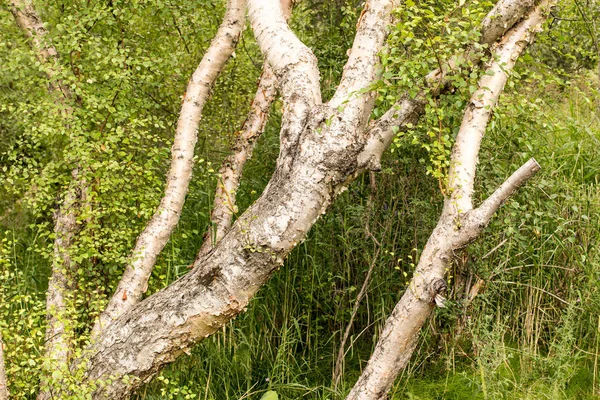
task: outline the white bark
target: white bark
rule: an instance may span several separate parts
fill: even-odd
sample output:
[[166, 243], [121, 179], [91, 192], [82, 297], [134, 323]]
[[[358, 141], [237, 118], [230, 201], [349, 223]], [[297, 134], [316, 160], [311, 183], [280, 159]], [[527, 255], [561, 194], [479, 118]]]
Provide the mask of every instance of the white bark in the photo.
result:
[[356, 36], [339, 85], [329, 104], [332, 108], [343, 107], [342, 116], [345, 120], [354, 121], [357, 127], [356, 134], [361, 133], [367, 122], [370, 115], [375, 97], [375, 93], [371, 91], [363, 93], [358, 92], [367, 89], [380, 77], [379, 64], [379, 51], [387, 37], [390, 22], [392, 8], [401, 2], [397, 0], [372, 0], [366, 2], [358, 22]]
[[[77, 168], [72, 171], [72, 180], [65, 194], [54, 215], [54, 231], [55, 237], [53, 245], [52, 271], [48, 284], [46, 299], [46, 318], [47, 324], [44, 351], [45, 373], [59, 368], [68, 370], [71, 346], [70, 342], [72, 331], [64, 321], [71, 317], [68, 297], [72, 295], [74, 274], [77, 266], [69, 254], [70, 248], [80, 228], [76, 222], [76, 216], [79, 210], [79, 202], [81, 194], [85, 187], [82, 180], [78, 178], [79, 172]], [[61, 68], [58, 62], [58, 53], [47, 37], [48, 32], [30, 0], [10, 0], [11, 10], [17, 24], [22, 31], [30, 40], [30, 45], [39, 61], [45, 66], [45, 71], [49, 81], [49, 93], [58, 92], [63, 95], [57, 101], [66, 105], [66, 114], [71, 116], [73, 110], [67, 100], [72, 97], [71, 91], [59, 76]], [[49, 398], [51, 388], [47, 387], [42, 379], [41, 389], [37, 398], [41, 400]]]
[[4, 359], [4, 343], [2, 338], [2, 334], [0, 331], [0, 400], [9, 400], [9, 394], [7, 378]]
[[346, 400], [364, 400], [385, 398], [398, 373], [408, 362], [417, 342], [419, 330], [433, 310], [435, 304], [442, 305], [447, 287], [444, 279], [445, 273], [455, 251], [467, 245], [480, 235], [499, 206], [521, 185], [539, 170], [539, 165], [532, 159], [517, 171], [493, 194], [478, 209], [472, 210], [472, 191], [481, 140], [491, 116], [492, 111], [508, 77], [507, 73], [512, 69], [518, 57], [531, 41], [545, 18], [545, 10], [549, 3], [544, 1], [527, 14], [526, 18], [510, 30], [493, 50], [494, 59], [488, 66], [488, 71], [494, 71], [494, 75], [483, 75], [479, 82], [479, 89], [474, 93], [468, 106], [451, 156], [451, 169], [448, 177], [451, 194], [445, 201], [445, 206], [439, 221], [423, 250], [413, 277], [406, 291], [387, 320], [375, 349], [362, 375]]
[[256, 94], [252, 103], [250, 112], [235, 140], [232, 154], [225, 159], [219, 171], [219, 181], [215, 193], [215, 198], [211, 215], [211, 226], [205, 235], [198, 257], [206, 255], [224, 236], [231, 226], [233, 215], [237, 212], [236, 197], [245, 164], [252, 154], [256, 142], [263, 132], [268, 116], [269, 110], [277, 92], [276, 85], [277, 81], [269, 65], [265, 62]]
[[[366, 118], [372, 106], [371, 95], [366, 93], [346, 104], [321, 104], [318, 69], [313, 53], [298, 40], [288, 27], [279, 0], [250, 0], [249, 15], [259, 46], [281, 85], [284, 107], [281, 135], [281, 152], [275, 173], [261, 196], [236, 222], [209, 254], [196, 260], [192, 271], [165, 289], [139, 302], [156, 258], [178, 220], [188, 183], [196, 129], [202, 107], [221, 64], [228, 58], [243, 22], [243, 10], [239, 20], [232, 17], [234, 5], [244, 2], [231, 0], [226, 21], [191, 81], [182, 109], [165, 198], [155, 216], [139, 239], [124, 276], [104, 315], [94, 331], [94, 341], [84, 352], [90, 356], [79, 361], [86, 370], [85, 382], [100, 384], [94, 399], [125, 399], [140, 385], [154, 376], [159, 370], [243, 311], [255, 293], [281, 264], [289, 252], [303, 239], [310, 228], [336, 197], [367, 166], [359, 161], [368, 146], [369, 159], [378, 159], [387, 146], [373, 145], [365, 133]], [[377, 56], [386, 37], [382, 27], [388, 25], [392, 1], [371, 1], [359, 26], [359, 35], [371, 45], [367, 48], [355, 43], [338, 96], [367, 88], [377, 75]], [[405, 121], [415, 121], [421, 111], [414, 104], [403, 110]], [[428, 308], [432, 306], [416, 298], [416, 306]], [[420, 326], [417, 320], [406, 325], [416, 331]], [[396, 114], [386, 124], [390, 130]], [[356, 72], [364, 67], [364, 76]], [[381, 135], [387, 134], [381, 124]], [[509, 187], [496, 196], [509, 192]]]
[[153, 217], [139, 236], [127, 264], [122, 278], [114, 294], [93, 329], [92, 338], [96, 337], [98, 333], [115, 319], [140, 301], [147, 288], [148, 281], [157, 258], [178, 223], [184, 203], [192, 173], [194, 151], [197, 140], [197, 131], [203, 108], [210, 94], [211, 89], [216, 79], [234, 50], [244, 25], [246, 0], [229, 0], [225, 17], [216, 35], [198, 67], [191, 77], [186, 90], [171, 152], [172, 158], [164, 195]]
[[[215, 193], [215, 198], [211, 215], [211, 225], [205, 235], [203, 243], [198, 255], [198, 259], [207, 254], [224, 236], [231, 226], [234, 214], [237, 213], [236, 197], [245, 164], [252, 154], [256, 142], [263, 132], [269, 115], [269, 111], [277, 93], [277, 80], [268, 62], [264, 62], [262, 71], [257, 90], [247, 117], [242, 126], [241, 131], [237, 132], [232, 154], [224, 160], [219, 171], [219, 181]], [[282, 10], [286, 21], [291, 16], [292, 6], [292, 0], [281, 0]]]
[[[386, 149], [392, 142], [398, 131], [402, 132], [407, 130], [407, 124], [413, 124], [424, 111], [424, 95], [427, 88], [435, 97], [448, 88], [447, 71], [455, 67], [458, 61], [475, 65], [480, 62], [478, 55], [469, 48], [462, 54], [448, 61], [443, 69], [436, 69], [427, 75], [417, 95], [413, 99], [409, 96], [408, 92], [404, 93], [400, 100], [383, 115], [378, 120], [372, 121], [367, 132], [368, 142], [359, 158], [359, 163], [363, 169], [380, 170], [380, 160], [377, 154], [383, 154], [382, 149]], [[487, 15], [482, 23], [480, 43], [490, 47], [499, 39], [536, 4], [540, 0], [500, 0]]]
[[296, 37], [287, 24], [282, 6], [278, 0], [265, 0], [261, 1], [248, 1], [249, 18], [257, 41], [265, 58], [272, 67], [280, 85], [284, 106], [284, 112], [281, 125], [286, 127], [280, 132], [280, 164], [285, 163], [287, 169], [291, 162], [289, 150], [298, 143], [299, 137], [304, 128], [313, 109], [322, 103], [317, 62], [313, 52]]

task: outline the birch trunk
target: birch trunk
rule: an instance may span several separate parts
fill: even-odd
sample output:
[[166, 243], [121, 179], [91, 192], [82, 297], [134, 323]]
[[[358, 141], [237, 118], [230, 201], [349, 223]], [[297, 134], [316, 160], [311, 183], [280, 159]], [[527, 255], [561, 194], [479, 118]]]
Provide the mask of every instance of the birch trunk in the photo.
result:
[[[190, 178], [197, 125], [210, 88], [234, 47], [243, 25], [245, 0], [229, 0], [227, 13], [215, 39], [189, 83], [179, 120], [165, 196], [155, 215], [138, 239], [118, 288], [93, 331], [93, 341], [85, 351], [86, 356], [75, 363], [72, 368], [83, 368], [85, 375], [82, 385], [95, 385], [94, 399], [126, 399], [143, 383], [151, 379], [167, 364], [213, 333], [245, 309], [256, 292], [280, 266], [291, 250], [304, 239], [309, 229], [353, 179], [366, 169], [376, 169], [381, 155], [393, 137], [392, 126], [399, 125], [401, 129], [416, 122], [423, 109], [423, 103], [405, 98], [383, 118], [367, 126], [375, 95], [365, 90], [379, 77], [378, 55], [385, 41], [393, 7], [396, 3], [392, 0], [372, 0], [367, 2], [358, 24], [357, 35], [337, 91], [329, 103], [322, 104], [317, 63], [313, 53], [292, 32], [286, 22], [285, 5], [278, 0], [248, 0], [249, 17], [258, 43], [280, 86], [284, 106], [280, 139], [280, 153], [275, 172], [261, 197], [244, 212], [211, 251], [196, 260], [190, 272], [163, 290], [141, 301], [156, 258], [166, 243], [179, 218]], [[435, 275], [451, 257], [451, 248], [474, 239], [503, 200], [538, 169], [533, 161], [510, 179], [478, 209], [459, 215], [464, 226], [458, 236], [452, 216], [443, 215], [422, 258], [433, 272], [417, 282], [400, 311], [390, 318], [404, 318], [403, 307], [409, 307], [415, 314], [401, 329], [407, 340], [393, 343], [398, 348], [405, 349], [398, 359], [408, 359], [416, 333], [433, 308], [431, 298], [444, 293], [443, 273]], [[497, 28], [496, 18], [489, 21], [495, 32], [506, 32]], [[513, 12], [497, 8], [499, 18]], [[374, 370], [371, 379], [382, 372], [386, 380], [385, 370]], [[392, 344], [393, 334], [383, 339]]]
[[385, 398], [399, 372], [406, 366], [418, 341], [418, 333], [436, 305], [443, 306], [446, 289], [445, 274], [455, 252], [479, 237], [495, 212], [504, 201], [541, 168], [533, 158], [517, 171], [477, 209], [472, 208], [472, 193], [481, 140], [499, 96], [518, 57], [531, 41], [544, 20], [549, 3], [544, 0], [520, 22], [506, 33], [502, 40], [493, 48], [494, 58], [488, 67], [490, 74], [483, 75], [479, 83], [479, 88], [473, 95], [467, 107], [451, 156], [451, 167], [448, 178], [450, 196], [445, 199], [444, 209], [437, 225], [424, 248], [413, 276], [405, 292], [386, 322], [376, 347], [362, 375], [346, 400], [364, 400]]
[[[277, 80], [268, 62], [264, 62], [256, 93], [251, 105], [248, 115], [242, 126], [241, 131], [237, 133], [232, 153], [223, 162], [219, 172], [219, 181], [215, 193], [215, 198], [211, 215], [211, 225], [204, 237], [203, 243], [198, 255], [198, 259], [207, 254], [224, 236], [231, 226], [234, 214], [238, 211], [236, 204], [236, 197], [245, 164], [251, 156], [256, 142], [263, 132], [268, 118], [270, 108], [277, 94]], [[281, 0], [282, 11], [287, 21], [291, 15], [292, 7], [292, 0]]]
[[[211, 252], [197, 260], [189, 273], [163, 290], [132, 306], [103, 330], [88, 350], [90, 356], [85, 359], [86, 382], [99, 384], [94, 399], [125, 399], [144, 382], [148, 381], [164, 366], [213, 333], [245, 309], [256, 292], [279, 267], [292, 249], [304, 239], [308, 230], [355, 177], [367, 167], [362, 160], [379, 159], [386, 146], [370, 146], [377, 134], [387, 134], [391, 124], [400, 119], [404, 124], [415, 123], [422, 110], [413, 101], [406, 101], [406, 107], [393, 111], [393, 117], [375, 125], [379, 133], [367, 128], [367, 119], [372, 107], [373, 93], [356, 94], [378, 78], [377, 55], [386, 38], [385, 26], [389, 24], [393, 1], [371, 1], [359, 25], [358, 41], [367, 40], [368, 46], [356, 42], [353, 48], [361, 54], [349, 57], [340, 91], [329, 104], [322, 104], [316, 60], [311, 51], [295, 37], [287, 25], [279, 2], [274, 0], [251, 0], [248, 4], [250, 20], [261, 49], [281, 85], [284, 109], [280, 141], [281, 149], [276, 169], [264, 192], [254, 204], [242, 214]], [[417, 308], [419, 319], [409, 321], [403, 330], [417, 332], [433, 306], [417, 297], [408, 300]], [[521, 173], [488, 204], [497, 208], [502, 200], [536, 168], [528, 166], [530, 173]], [[443, 230], [449, 232], [448, 219], [444, 219]], [[443, 280], [433, 288], [441, 293]], [[431, 259], [436, 257], [433, 250], [429, 250]]]
[[166, 244], [172, 232], [178, 223], [184, 203], [192, 173], [194, 152], [197, 139], [197, 131], [203, 108], [209, 96], [213, 85], [235, 48], [244, 24], [246, 4], [246, 0], [229, 0], [223, 22], [205, 55], [190, 79], [186, 90], [171, 152], [172, 159], [164, 195], [153, 217], [139, 236], [127, 264], [123, 275], [114, 294], [93, 329], [92, 340], [111, 322], [139, 302], [146, 291], [149, 278], [158, 256]]

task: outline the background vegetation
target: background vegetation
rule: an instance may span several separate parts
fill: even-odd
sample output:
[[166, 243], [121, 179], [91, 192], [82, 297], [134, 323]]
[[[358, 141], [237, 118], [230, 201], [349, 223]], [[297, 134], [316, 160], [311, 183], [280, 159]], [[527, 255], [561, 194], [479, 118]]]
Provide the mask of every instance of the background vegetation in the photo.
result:
[[[459, 254], [450, 274], [450, 307], [438, 310], [421, 335], [418, 351], [390, 394], [393, 399], [591, 399], [600, 397], [600, 153], [600, 102], [597, 41], [600, 34], [600, 3], [566, 0], [562, 1], [511, 79], [484, 140], [477, 190], [482, 199], [529, 157], [535, 156], [544, 171], [503, 207], [481, 239]], [[47, 286], [53, 237], [52, 214], [76, 164], [91, 187], [89, 206], [80, 218], [86, 222], [72, 254], [80, 264], [78, 285], [86, 295], [75, 298], [78, 333], [85, 333], [115, 285], [133, 240], [160, 200], [170, 145], [185, 84], [221, 21], [222, 1], [56, 1], [37, 4], [61, 57], [61, 72], [76, 94], [76, 113], [65, 117], [65, 105], [48, 94], [44, 72], [3, 3], [0, 15], [0, 185], [0, 324], [5, 342], [11, 394], [17, 399], [35, 398], [45, 329], [44, 291]], [[454, 92], [429, 105], [426, 117], [413, 131], [397, 139], [379, 174], [363, 176], [342, 196], [253, 301], [249, 310], [174, 364], [138, 393], [138, 399], [258, 399], [270, 389], [284, 399], [340, 399], [352, 387], [374, 346], [382, 324], [403, 291], [441, 209], [446, 155], [455, 136], [473, 76], [457, 79]], [[197, 150], [198, 161], [181, 222], [158, 262], [149, 292], [158, 290], [187, 272], [207, 228], [218, 167], [247, 112], [262, 60], [248, 28], [204, 112]], [[440, 1], [406, 2], [385, 54], [385, 72], [378, 89], [380, 110], [441, 58], [476, 40], [478, 22], [492, 3]], [[292, 27], [319, 58], [325, 97], [332, 94], [351, 44], [362, 1], [351, 0], [311, 1], [297, 5]], [[245, 172], [239, 196], [240, 211], [257, 198], [271, 174], [278, 151], [279, 104], [274, 105], [269, 124]], [[336, 388], [332, 383], [333, 365], [359, 290], [371, 265], [374, 271], [352, 327], [345, 358], [343, 379]]]

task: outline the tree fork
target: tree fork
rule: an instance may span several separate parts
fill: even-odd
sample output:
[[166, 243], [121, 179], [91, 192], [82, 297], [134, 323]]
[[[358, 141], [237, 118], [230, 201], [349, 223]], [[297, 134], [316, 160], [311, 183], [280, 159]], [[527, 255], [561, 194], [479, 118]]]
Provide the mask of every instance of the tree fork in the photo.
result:
[[[237, 212], [236, 197], [245, 164], [251, 157], [255, 144], [262, 134], [269, 116], [269, 111], [277, 93], [277, 80], [268, 62], [264, 62], [256, 93], [251, 105], [249, 113], [240, 130], [236, 135], [232, 153], [223, 162], [219, 171], [219, 178], [215, 194], [215, 198], [211, 215], [211, 225], [205, 234], [203, 242], [197, 258], [205, 256], [223, 237], [230, 228], [233, 220], [233, 215]], [[287, 21], [291, 15], [292, 0], [281, 0], [282, 10]]]
[[147, 289], [148, 281], [158, 256], [166, 244], [180, 218], [192, 173], [194, 152], [197, 139], [197, 131], [204, 105], [217, 78], [235, 49], [244, 25], [246, 5], [246, 0], [229, 0], [223, 21], [202, 60], [190, 79], [186, 91], [177, 125], [175, 138], [171, 150], [171, 164], [167, 177], [167, 183], [164, 196], [152, 218], [138, 237], [134, 248], [129, 258], [123, 275], [114, 294], [92, 330], [92, 340], [115, 319], [138, 303]]
[[536, 32], [544, 21], [549, 2], [543, 1], [530, 11], [522, 21], [508, 31], [493, 50], [494, 56], [487, 68], [493, 74], [485, 74], [480, 78], [478, 90], [474, 92], [468, 105], [452, 152], [448, 180], [449, 193], [444, 202], [444, 209], [437, 225], [424, 248], [413, 276], [404, 294], [387, 320], [375, 349], [363, 373], [346, 400], [372, 400], [385, 398], [397, 375], [407, 365], [417, 343], [418, 333], [436, 305], [443, 306], [446, 284], [444, 280], [447, 268], [453, 257], [454, 252], [479, 237], [501, 204], [541, 168], [533, 158], [516, 171], [504, 184], [476, 209], [472, 209], [472, 194], [481, 140], [501, 92], [518, 57], [533, 39]]

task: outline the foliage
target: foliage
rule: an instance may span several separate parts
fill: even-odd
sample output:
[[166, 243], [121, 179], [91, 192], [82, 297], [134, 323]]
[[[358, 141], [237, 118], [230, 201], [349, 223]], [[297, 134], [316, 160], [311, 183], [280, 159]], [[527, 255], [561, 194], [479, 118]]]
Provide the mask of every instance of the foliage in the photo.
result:
[[[223, 12], [220, 1], [169, 2], [135, 1], [37, 3], [60, 55], [57, 77], [68, 83], [76, 96], [70, 100], [48, 94], [45, 67], [37, 61], [5, 7], [0, 10], [0, 59], [0, 183], [7, 190], [0, 194], [0, 311], [0, 327], [5, 341], [11, 394], [16, 399], [33, 398], [41, 368], [45, 323], [44, 296], [52, 253], [53, 213], [62, 200], [75, 167], [90, 187], [82, 214], [76, 215], [83, 228], [70, 252], [78, 264], [78, 295], [73, 301], [81, 341], [114, 285], [137, 233], [153, 212], [161, 196], [170, 145], [185, 83], [214, 33]], [[476, 191], [483, 199], [524, 160], [535, 155], [545, 172], [506, 204], [492, 221], [483, 238], [458, 256], [450, 272], [450, 308], [438, 311], [421, 336], [417, 353], [391, 393], [394, 399], [535, 398], [593, 398], [598, 387], [600, 280], [598, 247], [600, 209], [598, 141], [600, 134], [598, 79], [591, 70], [599, 61], [575, 2], [565, 1], [554, 12], [556, 17], [516, 69], [484, 140]], [[290, 398], [339, 399], [351, 388], [370, 354], [387, 315], [403, 291], [440, 211], [449, 151], [462, 117], [461, 112], [482, 70], [466, 76], [459, 60], [449, 76], [455, 91], [437, 98], [426, 92], [426, 114], [412, 130], [397, 139], [393, 152], [386, 155], [380, 175], [361, 177], [331, 208], [252, 303], [247, 312], [166, 370], [137, 394], [138, 399], [229, 399]], [[216, 171], [248, 107], [260, 69], [260, 55], [247, 29], [237, 52], [224, 73], [204, 113], [193, 180], [180, 223], [153, 272], [149, 294], [165, 286], [187, 272], [207, 227]], [[485, 1], [428, 1], [408, 2], [396, 14], [398, 22], [382, 55], [383, 76], [373, 87], [378, 94], [375, 118], [407, 90], [411, 96], [425, 74], [471, 45], [478, 36], [477, 26], [491, 5]], [[361, 1], [307, 1], [298, 5], [291, 25], [319, 58], [325, 97], [332, 95], [355, 30]], [[241, 211], [257, 198], [273, 170], [277, 154], [281, 104], [275, 104], [267, 130], [246, 169], [238, 202]], [[376, 266], [368, 292], [355, 319], [340, 386], [332, 387], [331, 374], [339, 344], [367, 269], [375, 260]], [[590, 21], [598, 14], [597, 2], [584, 9]], [[473, 287], [479, 279], [485, 284], [475, 293]], [[472, 50], [487, 55], [486, 48], [474, 46]]]

